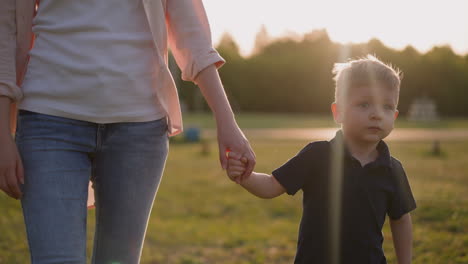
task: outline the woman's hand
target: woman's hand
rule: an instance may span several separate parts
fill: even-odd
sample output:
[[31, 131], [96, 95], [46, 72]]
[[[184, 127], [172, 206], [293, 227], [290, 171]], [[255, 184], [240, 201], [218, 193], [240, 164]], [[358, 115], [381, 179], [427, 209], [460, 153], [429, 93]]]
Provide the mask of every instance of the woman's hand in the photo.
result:
[[252, 172], [256, 163], [255, 154], [251, 147], [249, 142], [235, 122], [230, 123], [232, 124], [227, 124], [223, 122], [218, 122], [217, 134], [218, 138], [219, 152], [219, 158], [223, 169], [227, 169], [228, 161], [228, 157], [227, 152], [231, 151], [236, 153], [242, 157], [246, 159], [246, 167], [244, 172], [241, 176], [236, 178], [236, 182], [239, 183], [244, 179], [246, 179]]
[[247, 167], [245, 173], [238, 179], [238, 183], [251, 174], [255, 165], [255, 155], [248, 141], [238, 126], [221, 82], [218, 72], [215, 65], [210, 65], [199, 73], [195, 81], [198, 85], [203, 95], [214, 114], [217, 126], [217, 131], [219, 150], [219, 158], [223, 169], [227, 169], [227, 157], [226, 153], [229, 151], [234, 151], [248, 159]]
[[17, 200], [23, 196], [19, 187], [19, 183], [24, 183], [23, 165], [16, 145], [10, 133], [10, 109], [11, 99], [4, 96], [0, 96], [0, 189]]
[[12, 137], [8, 134], [2, 134], [0, 137], [0, 189], [13, 198], [18, 199], [22, 198], [22, 193], [19, 184], [24, 184], [24, 178], [23, 167], [22, 162], [15, 143]]

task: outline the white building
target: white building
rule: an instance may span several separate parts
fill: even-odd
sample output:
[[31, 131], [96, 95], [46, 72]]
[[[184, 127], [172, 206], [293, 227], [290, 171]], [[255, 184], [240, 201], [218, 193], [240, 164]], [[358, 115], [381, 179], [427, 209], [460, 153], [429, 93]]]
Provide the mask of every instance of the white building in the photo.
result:
[[419, 121], [435, 121], [439, 120], [439, 117], [437, 111], [435, 102], [427, 96], [423, 96], [415, 99], [410, 106], [407, 114], [408, 120]]

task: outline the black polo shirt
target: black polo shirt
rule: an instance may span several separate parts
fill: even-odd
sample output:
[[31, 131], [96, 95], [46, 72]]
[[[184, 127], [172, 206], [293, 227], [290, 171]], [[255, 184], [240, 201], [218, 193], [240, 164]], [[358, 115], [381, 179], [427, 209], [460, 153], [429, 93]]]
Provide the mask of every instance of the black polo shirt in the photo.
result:
[[330, 186], [329, 182], [332, 163], [333, 147], [338, 145], [343, 148], [343, 172], [341, 194], [341, 207], [339, 223], [340, 263], [379, 264], [387, 263], [382, 248], [383, 238], [381, 230], [387, 214], [391, 219], [397, 219], [416, 208], [416, 204], [411, 191], [406, 175], [400, 162], [391, 156], [388, 147], [383, 141], [379, 142], [377, 149], [379, 154], [376, 160], [362, 167], [359, 161], [352, 157], [342, 142], [342, 134], [340, 130], [332, 141], [320, 141], [311, 143], [306, 146], [295, 156], [273, 172], [272, 174], [286, 190], [288, 194], [293, 195], [299, 190], [303, 189], [303, 213], [299, 230], [298, 247], [294, 263], [314, 263], [325, 264], [330, 262], [329, 198]]

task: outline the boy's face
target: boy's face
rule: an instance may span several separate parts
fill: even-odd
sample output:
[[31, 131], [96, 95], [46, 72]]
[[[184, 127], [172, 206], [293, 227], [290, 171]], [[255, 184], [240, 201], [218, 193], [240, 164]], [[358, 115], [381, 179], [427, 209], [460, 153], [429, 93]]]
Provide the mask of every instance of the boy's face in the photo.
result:
[[342, 129], [344, 134], [347, 139], [355, 141], [357, 143], [376, 143], [388, 136], [394, 126], [394, 122], [399, 113], [396, 108], [398, 99], [398, 91], [395, 89], [389, 89], [379, 86], [365, 86], [351, 89], [348, 95], [343, 96], [342, 100], [337, 103], [332, 104], [332, 110], [336, 122], [342, 125]]

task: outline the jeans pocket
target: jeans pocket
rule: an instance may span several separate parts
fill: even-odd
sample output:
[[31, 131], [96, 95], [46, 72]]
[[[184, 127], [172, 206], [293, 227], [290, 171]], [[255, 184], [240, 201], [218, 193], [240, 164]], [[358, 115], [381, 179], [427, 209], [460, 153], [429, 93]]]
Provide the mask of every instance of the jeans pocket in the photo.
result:
[[60, 135], [65, 138], [77, 137], [81, 131], [86, 132], [93, 124], [89, 122], [58, 116], [51, 115], [25, 110], [21, 110], [18, 114], [16, 134], [15, 137], [20, 141], [31, 139], [38, 139], [51, 136], [52, 135]]
[[15, 137], [18, 145], [27, 133], [34, 135], [35, 135], [41, 132], [42, 122], [40, 118], [42, 114], [40, 113], [21, 109], [18, 111], [17, 126]]
[[166, 134], [168, 129], [167, 119], [168, 118], [164, 117], [163, 118], [156, 120], [152, 121], [133, 123], [143, 131], [151, 131], [151, 134], [159, 136]]
[[23, 134], [24, 120], [38, 115], [40, 113], [30, 111], [28, 110], [19, 109], [18, 111], [17, 126], [15, 134], [15, 138], [17, 145], [19, 140], [19, 138], [20, 140]]

